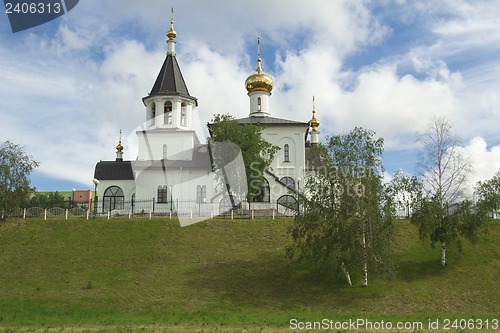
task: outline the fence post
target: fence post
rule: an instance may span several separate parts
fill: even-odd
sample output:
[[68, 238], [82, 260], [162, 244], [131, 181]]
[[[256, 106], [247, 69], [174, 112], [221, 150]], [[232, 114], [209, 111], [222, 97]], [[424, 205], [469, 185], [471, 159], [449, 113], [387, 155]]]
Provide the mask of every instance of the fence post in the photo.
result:
[[24, 208], [23, 211], [23, 219], [27, 218], [26, 217], [26, 208]]
[[149, 215], [149, 219], [152, 219], [152, 213], [150, 210]]
[[89, 220], [89, 209], [87, 209], [86, 214], [86, 220]]
[[172, 210], [170, 210], [169, 213], [169, 218], [172, 219]]
[[254, 217], [254, 211], [252, 208], [251, 213], [251, 218], [253, 221]]
[[152, 201], [152, 211], [154, 215], [155, 209], [155, 198], [153, 198]]
[[192, 220], [193, 216], [193, 209], [191, 209], [190, 212], [190, 217]]
[[275, 211], [276, 210], [272, 209], [272, 218], [274, 221], [275, 217]]
[[131, 219], [131, 215], [132, 215], [131, 211], [129, 211], [129, 219]]
[[235, 219], [234, 218], [234, 212], [231, 208], [231, 220]]
[[68, 209], [65, 209], [65, 220], [68, 220]]
[[44, 209], [44, 221], [48, 220], [47, 219], [47, 209]]
[[108, 211], [107, 216], [108, 221], [110, 218], [110, 211]]

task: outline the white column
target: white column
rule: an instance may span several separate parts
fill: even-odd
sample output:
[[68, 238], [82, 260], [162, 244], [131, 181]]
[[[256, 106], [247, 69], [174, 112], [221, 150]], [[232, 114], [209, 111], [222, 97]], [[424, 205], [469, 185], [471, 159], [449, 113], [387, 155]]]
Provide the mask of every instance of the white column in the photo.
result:
[[173, 108], [172, 112], [173, 120], [172, 118], [172, 123], [174, 126], [175, 127], [179, 127], [180, 125], [180, 116], [181, 102], [178, 100], [174, 100], [172, 103], [172, 108]]
[[186, 106], [186, 126], [188, 130], [191, 130], [192, 128], [192, 114], [194, 107], [194, 105], [190, 103]]
[[162, 101], [156, 101], [155, 103], [156, 109], [156, 113], [154, 123], [156, 127], [160, 127], [163, 123], [164, 115], [164, 102]]
[[147, 104], [146, 121], [147, 125], [151, 124], [149, 122], [152, 117], [152, 106], [154, 103], [155, 102], [151, 101]]

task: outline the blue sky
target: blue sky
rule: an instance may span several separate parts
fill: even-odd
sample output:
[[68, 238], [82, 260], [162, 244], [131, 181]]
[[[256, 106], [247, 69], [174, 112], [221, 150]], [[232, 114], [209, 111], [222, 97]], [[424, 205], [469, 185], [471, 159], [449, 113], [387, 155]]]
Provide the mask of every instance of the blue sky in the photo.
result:
[[0, 141], [10, 140], [23, 145], [41, 164], [32, 177], [32, 184], [40, 190], [64, 190], [92, 188], [93, 169], [98, 160], [114, 160], [119, 130], [124, 129], [125, 158], [134, 159], [136, 153], [134, 129], [145, 120], [145, 109], [141, 101], [151, 88], [165, 56], [165, 33], [168, 28], [172, 3], [175, 7], [175, 28], [178, 34], [177, 57], [190, 92], [199, 99], [199, 122], [204, 125], [216, 113], [230, 113], [237, 117], [245, 117], [249, 111], [249, 103], [244, 84], [246, 78], [255, 68], [257, 36], [262, 38], [263, 69], [274, 78], [275, 84], [271, 101], [272, 116], [307, 121], [311, 118], [311, 98], [315, 95], [322, 140], [328, 135], [349, 132], [355, 125], [371, 129], [385, 139], [386, 151], [384, 161], [388, 175], [400, 168], [414, 172], [418, 147], [414, 138], [426, 129], [432, 116], [446, 116], [464, 142], [464, 151], [474, 162], [475, 172], [472, 181], [489, 178], [500, 168], [500, 29], [500, 1], [332, 1], [328, 0], [298, 1], [203, 1], [188, 0], [180, 1], [84, 0], [65, 16], [46, 24], [15, 34], [11, 32], [6, 14], [0, 14]]

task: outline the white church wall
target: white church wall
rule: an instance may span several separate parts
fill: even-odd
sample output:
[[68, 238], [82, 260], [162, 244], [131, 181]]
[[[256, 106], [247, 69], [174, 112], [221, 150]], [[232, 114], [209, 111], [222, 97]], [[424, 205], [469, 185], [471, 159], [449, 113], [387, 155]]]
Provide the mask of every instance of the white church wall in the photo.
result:
[[167, 154], [166, 158], [172, 160], [192, 160], [192, 150], [195, 144], [199, 142], [195, 131], [178, 131], [166, 129], [156, 129], [153, 131], [137, 131], [139, 148], [138, 146], [138, 160], [144, 161], [153, 160], [159, 160], [164, 159], [164, 145], [166, 145]]

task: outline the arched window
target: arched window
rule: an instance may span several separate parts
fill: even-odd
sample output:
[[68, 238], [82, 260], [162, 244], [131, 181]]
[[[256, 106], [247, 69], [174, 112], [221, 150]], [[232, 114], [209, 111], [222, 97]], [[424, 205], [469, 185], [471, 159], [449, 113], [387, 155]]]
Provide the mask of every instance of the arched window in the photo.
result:
[[206, 202], [206, 185], [200, 186], [202, 185], [198, 185], [197, 188], [196, 204], [197, 203], [202, 203]]
[[184, 101], [181, 105], [181, 120], [180, 122], [181, 126], [186, 126], [187, 120], [187, 105]]
[[288, 162], [290, 161], [289, 146], [290, 145], [286, 144], [284, 146], [284, 162]]
[[297, 202], [296, 198], [290, 195], [282, 195], [277, 201], [278, 205], [280, 205], [288, 209], [295, 210], [297, 210], [298, 209]]
[[295, 181], [290, 177], [282, 177], [280, 181], [284, 184], [285, 184], [287, 188], [291, 190], [295, 190]]
[[166, 199], [168, 198], [167, 193], [167, 186], [165, 185], [163, 186], [159, 185], [157, 191], [157, 203], [167, 203], [168, 200]]
[[257, 102], [257, 110], [260, 111], [261, 111], [261, 97], [258, 97]]
[[163, 159], [167, 159], [167, 144], [164, 144], [163, 147]]
[[263, 178], [261, 187], [259, 189], [253, 198], [253, 202], [270, 202], [270, 188], [269, 183], [267, 179]]
[[170, 101], [166, 101], [164, 105], [164, 124], [172, 124], [172, 102]]
[[123, 209], [124, 207], [124, 195], [123, 190], [119, 187], [114, 185], [107, 188], [104, 193], [103, 198], [103, 212], [111, 212], [112, 210], [119, 209]]

